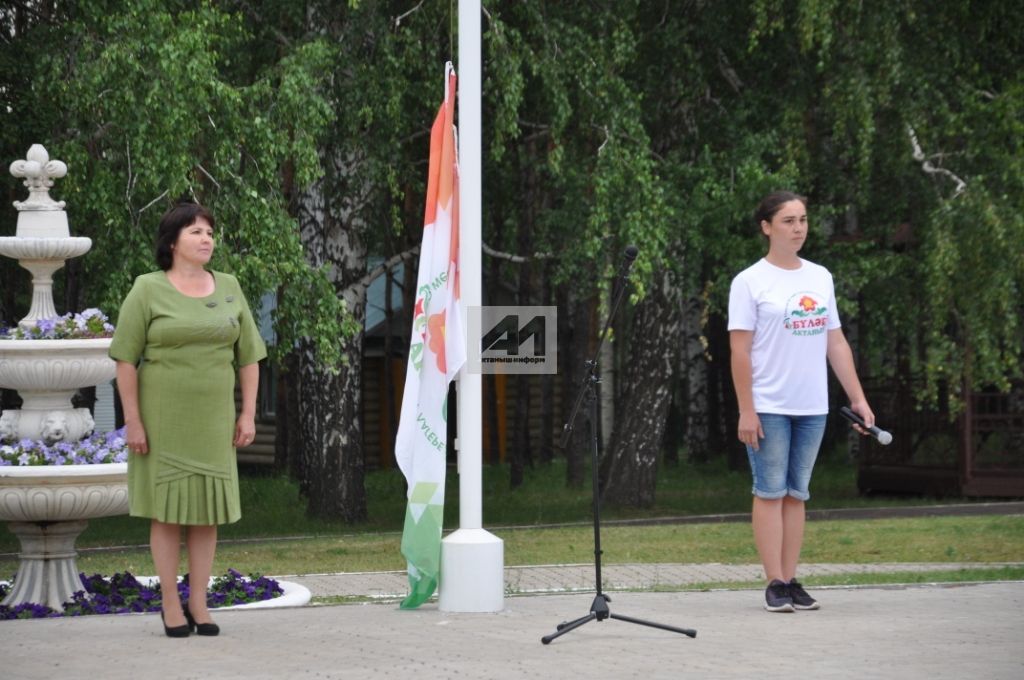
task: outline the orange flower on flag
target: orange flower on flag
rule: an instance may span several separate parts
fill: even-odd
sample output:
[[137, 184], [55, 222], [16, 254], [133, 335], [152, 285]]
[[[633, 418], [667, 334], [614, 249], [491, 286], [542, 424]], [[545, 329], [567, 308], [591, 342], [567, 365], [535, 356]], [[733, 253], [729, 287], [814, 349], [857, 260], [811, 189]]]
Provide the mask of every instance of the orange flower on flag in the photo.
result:
[[445, 337], [446, 326], [445, 319], [445, 310], [438, 314], [432, 315], [428, 318], [428, 332], [429, 340], [428, 345], [430, 350], [436, 354], [438, 370], [442, 375], [446, 374], [446, 360]]
[[803, 296], [798, 303], [801, 308], [806, 312], [811, 312], [817, 308], [818, 304], [814, 299], [808, 296]]

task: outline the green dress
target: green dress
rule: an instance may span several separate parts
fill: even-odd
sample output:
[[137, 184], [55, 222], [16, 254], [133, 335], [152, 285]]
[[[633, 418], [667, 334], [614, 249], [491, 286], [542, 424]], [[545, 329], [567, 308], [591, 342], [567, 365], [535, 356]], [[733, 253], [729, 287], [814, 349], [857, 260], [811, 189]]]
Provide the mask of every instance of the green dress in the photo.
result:
[[176, 290], [162, 270], [138, 277], [121, 307], [109, 355], [116, 360], [138, 365], [139, 407], [149, 449], [148, 455], [130, 454], [128, 466], [129, 514], [174, 524], [209, 525], [235, 522], [241, 517], [236, 460], [233, 442], [236, 418], [234, 395], [236, 367], [257, 363], [267, 352], [240, 287], [235, 277], [214, 271], [215, 289], [210, 297], [192, 298]]

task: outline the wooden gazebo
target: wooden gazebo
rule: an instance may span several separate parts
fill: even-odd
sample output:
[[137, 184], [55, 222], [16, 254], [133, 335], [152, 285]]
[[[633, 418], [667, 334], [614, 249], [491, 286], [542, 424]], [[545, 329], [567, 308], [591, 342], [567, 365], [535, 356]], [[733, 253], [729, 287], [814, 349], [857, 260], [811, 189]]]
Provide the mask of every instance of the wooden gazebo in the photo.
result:
[[1008, 394], [995, 391], [969, 392], [960, 416], [951, 419], [947, 413], [917, 409], [910, 388], [897, 386], [869, 388], [869, 397], [876, 414], [887, 414], [883, 425], [894, 433], [893, 443], [884, 447], [871, 440], [864, 440], [859, 459], [858, 487], [863, 492], [912, 493], [939, 496], [994, 497], [1024, 497], [1024, 383], [1016, 383]]

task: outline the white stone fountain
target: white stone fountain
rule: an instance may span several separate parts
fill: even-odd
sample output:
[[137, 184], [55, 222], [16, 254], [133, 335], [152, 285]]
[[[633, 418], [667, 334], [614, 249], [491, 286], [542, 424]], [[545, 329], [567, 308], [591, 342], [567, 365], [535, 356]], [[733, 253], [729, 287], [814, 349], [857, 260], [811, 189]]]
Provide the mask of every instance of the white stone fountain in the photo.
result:
[[[41, 603], [58, 610], [82, 587], [77, 573], [75, 542], [91, 518], [127, 514], [127, 472], [125, 463], [87, 465], [0, 467], [0, 521], [6, 521], [21, 542], [20, 563], [14, 586], [2, 604]], [[107, 382], [115, 376], [115, 363], [107, 355], [111, 338], [71, 340], [0, 340], [0, 387], [16, 389], [24, 401], [21, 410], [5, 410], [0, 418], [0, 438], [44, 440], [49, 443], [78, 441], [92, 431], [94, 425], [88, 409], [72, 407], [71, 399], [77, 389]], [[38, 320], [57, 316], [53, 303], [52, 276], [66, 260], [87, 253], [93, 244], [89, 238], [70, 237], [65, 202], [56, 202], [48, 195], [55, 179], [67, 175], [65, 163], [50, 159], [46, 150], [39, 144], [31, 146], [25, 159], [13, 162], [9, 171], [29, 188], [29, 199], [13, 203], [19, 212], [15, 237], [0, 237], [0, 255], [17, 259], [33, 276], [33, 297], [29, 314], [18, 323], [23, 328], [33, 327]]]

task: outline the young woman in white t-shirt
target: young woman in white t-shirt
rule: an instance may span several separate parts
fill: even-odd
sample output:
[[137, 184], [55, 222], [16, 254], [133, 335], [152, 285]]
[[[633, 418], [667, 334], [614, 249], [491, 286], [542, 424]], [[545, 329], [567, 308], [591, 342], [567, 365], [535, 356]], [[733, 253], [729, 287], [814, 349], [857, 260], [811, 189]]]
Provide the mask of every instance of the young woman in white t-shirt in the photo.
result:
[[827, 359], [851, 402], [851, 407], [870, 427], [875, 421], [857, 376], [853, 356], [841, 329], [831, 274], [824, 268], [797, 256], [808, 235], [806, 199], [792, 192], [776, 192], [764, 198], [753, 217], [769, 243], [765, 257], [736, 276], [730, 289], [729, 322], [732, 374], [739, 407], [738, 439], [746, 445], [753, 476], [753, 504], [752, 519], [755, 542], [768, 580], [765, 606], [769, 611], [786, 612], [820, 607], [795, 578], [803, 539], [808, 486], [824, 430], [828, 410]]

